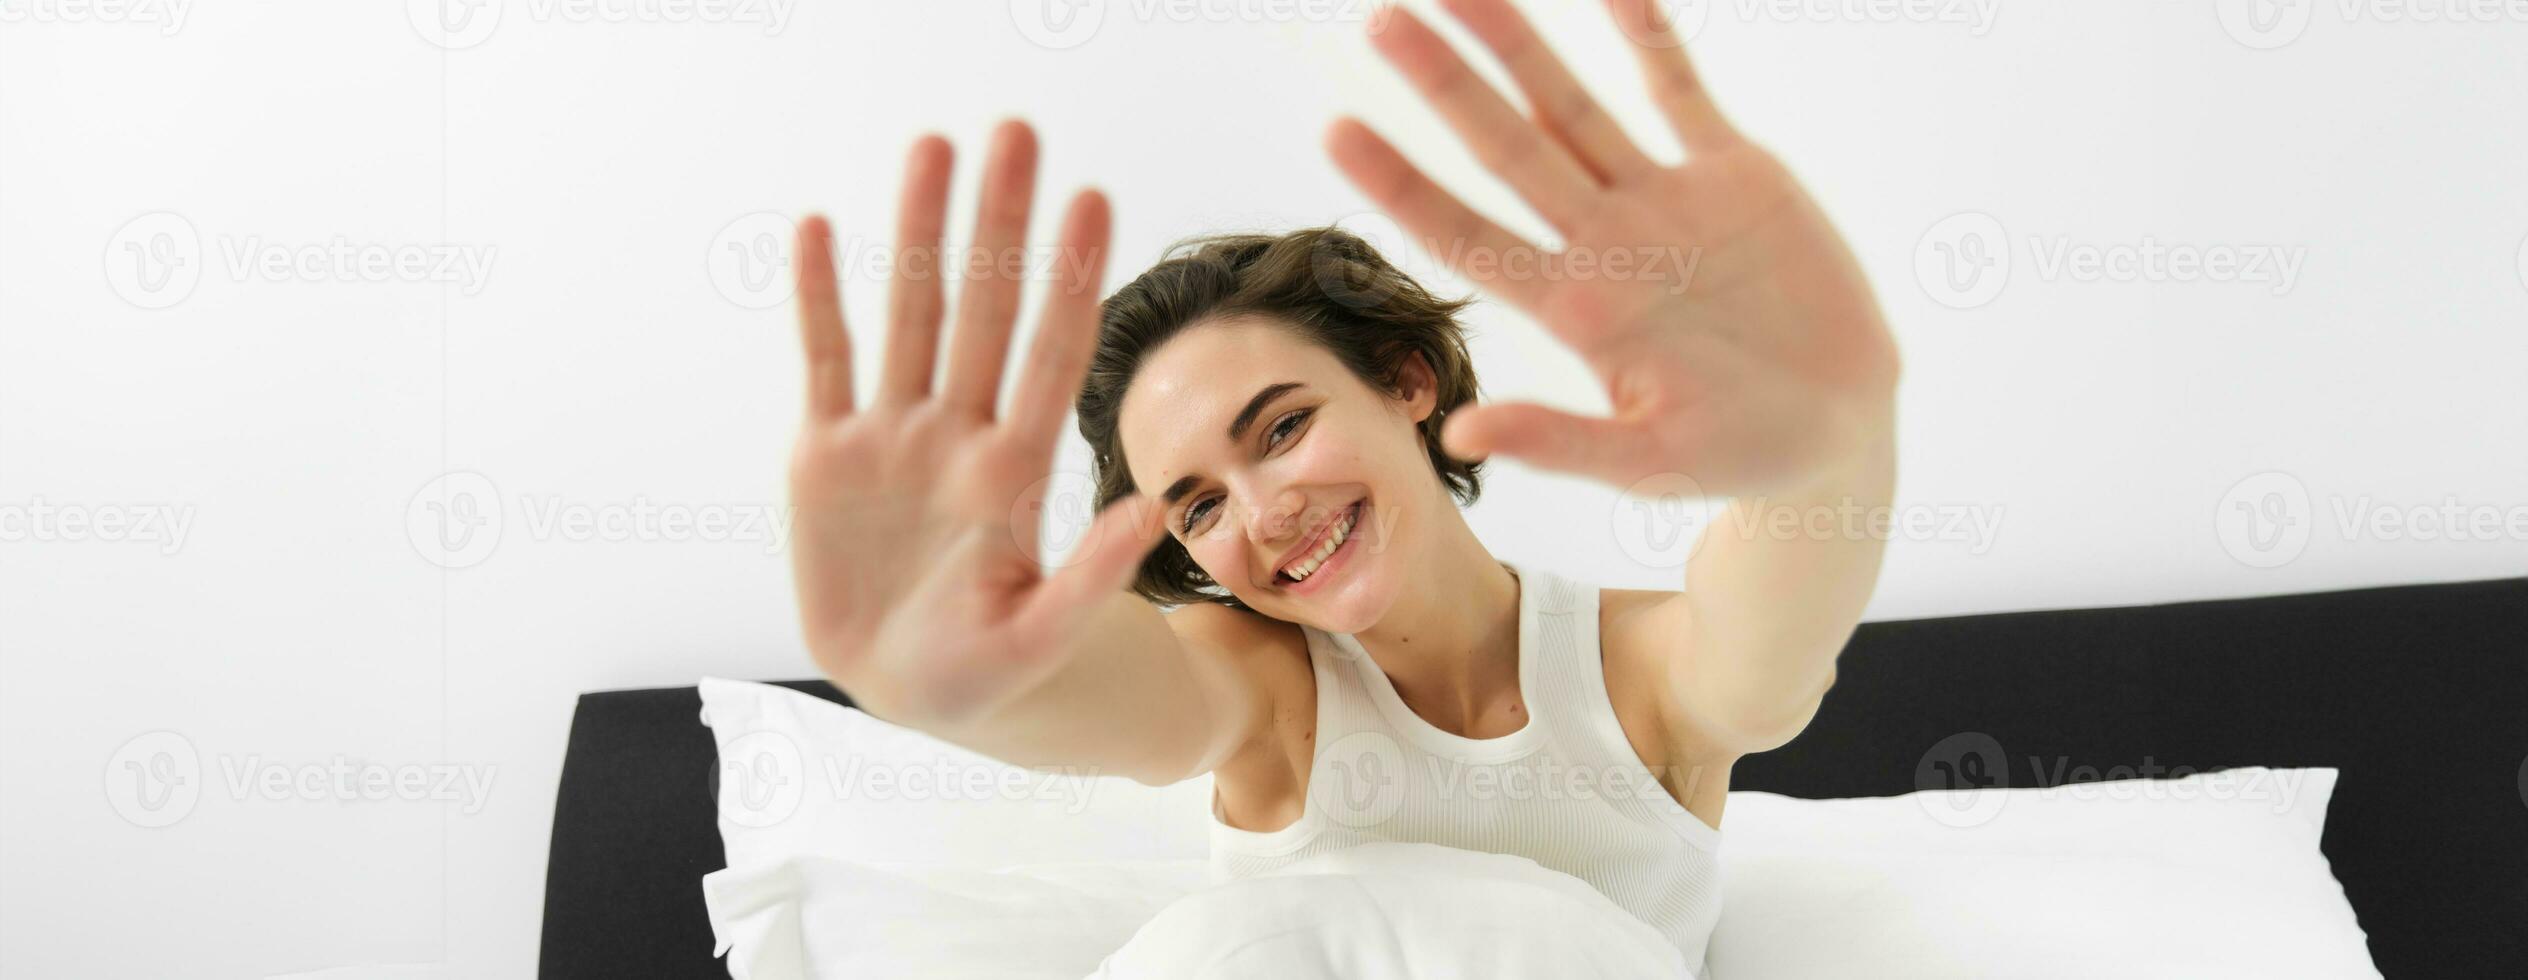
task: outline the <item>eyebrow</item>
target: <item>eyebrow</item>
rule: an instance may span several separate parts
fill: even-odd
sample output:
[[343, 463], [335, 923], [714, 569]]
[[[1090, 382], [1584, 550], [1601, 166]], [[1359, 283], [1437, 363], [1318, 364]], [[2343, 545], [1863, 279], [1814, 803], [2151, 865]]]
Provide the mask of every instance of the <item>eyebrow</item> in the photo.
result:
[[[1305, 385], [1295, 381], [1287, 381], [1268, 385], [1258, 390], [1248, 401], [1226, 430], [1227, 440], [1233, 444], [1241, 441], [1263, 410], [1281, 395]], [[1200, 482], [1196, 476], [1187, 475], [1173, 482], [1162, 495], [1165, 504], [1172, 507], [1191, 491]]]

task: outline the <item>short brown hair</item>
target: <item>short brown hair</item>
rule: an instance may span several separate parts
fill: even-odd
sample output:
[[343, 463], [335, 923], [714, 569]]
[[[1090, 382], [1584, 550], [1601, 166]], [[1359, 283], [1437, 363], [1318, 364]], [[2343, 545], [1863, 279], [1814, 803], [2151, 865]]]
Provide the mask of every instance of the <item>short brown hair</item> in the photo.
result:
[[[1424, 448], [1435, 471], [1462, 507], [1478, 499], [1482, 462], [1453, 459], [1441, 448], [1440, 426], [1447, 412], [1477, 399], [1479, 391], [1458, 313], [1474, 300], [1437, 298], [1385, 259], [1368, 242], [1338, 227], [1325, 225], [1281, 234], [1225, 233], [1182, 239], [1164, 251], [1162, 261], [1103, 301], [1097, 347], [1076, 405], [1080, 432], [1091, 447], [1099, 511], [1134, 491], [1117, 428], [1125, 393], [1147, 354], [1196, 321], [1227, 316], [1259, 316], [1325, 348], [1370, 388], [1401, 398], [1399, 370], [1415, 352], [1429, 364], [1436, 382], [1435, 410], [1420, 426]], [[1131, 587], [1138, 594], [1164, 606], [1206, 602], [1244, 609], [1245, 605], [1216, 584], [1173, 536], [1163, 538], [1144, 560]]]

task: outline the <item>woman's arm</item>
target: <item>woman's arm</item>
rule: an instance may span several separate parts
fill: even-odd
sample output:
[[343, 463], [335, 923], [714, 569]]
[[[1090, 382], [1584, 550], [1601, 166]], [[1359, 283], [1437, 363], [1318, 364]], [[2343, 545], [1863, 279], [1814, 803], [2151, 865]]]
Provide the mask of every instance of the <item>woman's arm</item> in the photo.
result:
[[933, 365], [947, 309], [939, 260], [951, 148], [936, 136], [915, 142], [901, 201], [886, 341], [874, 397], [858, 398], [829, 226], [819, 217], [801, 223], [796, 254], [801, 339], [807, 362], [807, 407], [790, 463], [793, 568], [803, 639], [825, 675], [871, 713], [1020, 765], [1089, 768], [1158, 783], [1199, 774], [1250, 738], [1270, 713], [1237, 665], [1246, 641], [1205, 615], [1166, 617], [1124, 587], [1164, 532], [1162, 507], [1137, 493], [1100, 513], [1080, 547], [1049, 572], [1036, 552], [1056, 442], [1093, 350], [1109, 220], [1103, 196], [1082, 191], [1066, 211], [1044, 317], [1013, 397], [1001, 401], [1004, 361], [1021, 294], [1015, 254], [1024, 249], [1035, 174], [1035, 137], [1013, 120], [997, 130], [944, 372]]
[[1604, 383], [1614, 415], [1590, 419], [1531, 404], [1491, 404], [1451, 413], [1442, 438], [1463, 459], [1504, 453], [1543, 468], [1587, 475], [1618, 487], [1731, 499], [1726, 518], [1708, 528], [1681, 593], [1644, 611], [1646, 632], [1674, 645], [1666, 661], [1670, 715], [1722, 755], [1775, 748], [1802, 728], [1834, 676], [1833, 663], [1875, 585], [1884, 543], [1869, 533], [1775, 533], [1777, 519], [1883, 508], [1894, 492], [1893, 400], [1899, 372], [1896, 347], [1868, 284], [1837, 231], [1779, 160], [1741, 135], [1712, 101], [1655, 0], [1604, 0], [1635, 52], [1648, 93], [1687, 150], [1681, 163], [1657, 162], [1637, 147], [1506, 0], [1445, 0], [1444, 4], [1499, 58], [1527, 99], [1524, 113], [1469, 68], [1446, 42], [1401, 7], [1373, 26], [1373, 42], [1476, 152], [1562, 235], [1564, 247], [1549, 253], [1470, 209], [1359, 123], [1343, 119], [1329, 133], [1329, 151], [1353, 182], [1470, 278], [1532, 316], [1578, 353]]
[[1150, 785], [1164, 785], [1206, 774], [1251, 745], [1267, 730], [1273, 709], [1260, 673], [1270, 668], [1268, 638], [1243, 614], [1217, 605], [1193, 605], [1164, 614], [1135, 594], [1117, 592], [1084, 617], [1074, 650], [1055, 654], [1062, 665], [1056, 672], [989, 711], [964, 720], [931, 722], [930, 733], [1011, 764], [1047, 768], [1090, 766], [1101, 774], [1125, 776]]
[[1875, 588], [1884, 550], [1884, 535], [1869, 528], [1872, 515], [1885, 514], [1893, 493], [1896, 457], [1891, 433], [1878, 436], [1847, 464], [1827, 467], [1807, 483], [1778, 493], [1737, 497], [1709, 527], [1686, 571], [1686, 591], [1646, 611], [1656, 636], [1672, 637], [1671, 695], [1679, 722], [1693, 727], [1700, 739], [1733, 755], [1778, 749], [1804, 729], [1835, 679], [1835, 664]]

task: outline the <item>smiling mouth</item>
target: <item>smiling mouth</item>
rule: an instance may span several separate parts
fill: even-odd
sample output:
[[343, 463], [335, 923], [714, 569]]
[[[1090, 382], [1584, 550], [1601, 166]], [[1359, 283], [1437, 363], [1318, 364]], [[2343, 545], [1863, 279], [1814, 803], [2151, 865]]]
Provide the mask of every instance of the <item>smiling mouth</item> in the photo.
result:
[[1359, 520], [1365, 499], [1352, 503], [1332, 522], [1327, 533], [1310, 553], [1299, 558], [1274, 573], [1273, 582], [1286, 587], [1302, 583], [1315, 574], [1324, 570], [1324, 566], [1339, 552], [1346, 548], [1359, 531]]

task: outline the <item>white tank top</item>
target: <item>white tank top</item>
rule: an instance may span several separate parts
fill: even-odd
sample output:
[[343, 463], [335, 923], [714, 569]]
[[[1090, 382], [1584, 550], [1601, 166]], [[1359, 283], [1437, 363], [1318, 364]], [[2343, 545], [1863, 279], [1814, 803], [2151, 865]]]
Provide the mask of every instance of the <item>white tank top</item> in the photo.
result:
[[1471, 739], [1439, 729], [1414, 713], [1354, 637], [1303, 626], [1316, 692], [1316, 738], [1303, 814], [1289, 826], [1271, 833], [1242, 830], [1223, 823], [1215, 797], [1211, 824], [1211, 869], [1221, 877], [1245, 877], [1366, 841], [1422, 842], [1520, 856], [1579, 878], [1672, 939], [1701, 977], [1710, 935], [1720, 913], [1719, 830], [1686, 811], [1651, 774], [1627, 741], [1607, 693], [1598, 626], [1599, 589], [1505, 560], [1520, 581], [1518, 681], [1529, 716], [1524, 728], [1496, 739]]

